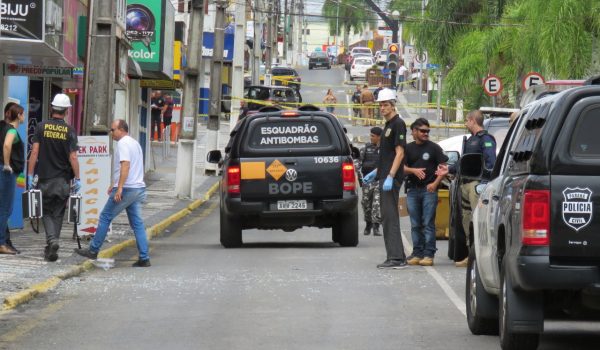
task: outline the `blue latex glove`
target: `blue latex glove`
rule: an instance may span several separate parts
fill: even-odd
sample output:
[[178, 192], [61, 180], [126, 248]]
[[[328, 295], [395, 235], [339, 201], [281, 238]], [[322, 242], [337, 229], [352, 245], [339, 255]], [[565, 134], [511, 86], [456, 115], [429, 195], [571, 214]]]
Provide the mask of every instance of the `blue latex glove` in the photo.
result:
[[367, 184], [371, 182], [375, 179], [377, 173], [377, 169], [375, 169], [363, 177], [363, 183], [365, 183]]
[[384, 182], [383, 187], [383, 191], [391, 191], [393, 186], [393, 178], [389, 176], [388, 176]]
[[33, 186], [33, 175], [27, 175], [27, 189], [31, 189]]
[[80, 179], [73, 179], [71, 189], [73, 193], [78, 193], [80, 191], [81, 187]]

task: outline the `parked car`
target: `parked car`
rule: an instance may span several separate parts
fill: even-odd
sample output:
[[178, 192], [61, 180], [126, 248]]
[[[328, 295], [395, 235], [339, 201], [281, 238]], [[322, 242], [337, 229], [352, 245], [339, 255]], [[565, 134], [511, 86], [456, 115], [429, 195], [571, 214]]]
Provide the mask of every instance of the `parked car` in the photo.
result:
[[272, 80], [272, 84], [277, 86], [279, 85], [293, 87], [299, 91], [301, 87], [301, 78], [297, 71], [291, 67], [277, 66], [271, 69]]
[[[275, 86], [253, 85], [246, 90], [244, 96], [248, 101], [247, 103], [249, 111], [256, 111], [267, 105], [281, 105], [294, 106], [303, 101], [299, 92], [293, 88], [282, 86]], [[257, 102], [259, 101], [266, 101], [263, 103]]]
[[383, 64], [384, 66], [387, 62], [387, 57], [388, 51], [386, 50], [381, 50], [376, 54], [375, 59], [376, 64], [381, 65]]
[[359, 56], [354, 59], [350, 69], [350, 80], [352, 81], [357, 78], [366, 79], [366, 70], [372, 67], [374, 63], [373, 58]]
[[[596, 213], [600, 199], [600, 145], [597, 134], [600, 123], [600, 86], [584, 86], [574, 88], [534, 101], [524, 107], [518, 120], [513, 124], [501, 148], [489, 182], [478, 189], [482, 191], [473, 216], [473, 237], [467, 274], [466, 287], [467, 323], [473, 334], [499, 334], [502, 349], [536, 349], [544, 327], [544, 320], [573, 321], [577, 320], [600, 321], [600, 216]], [[460, 161], [472, 164], [466, 175], [478, 178], [481, 172], [481, 158], [466, 156]]]
[[323, 68], [331, 69], [331, 63], [329, 58], [325, 52], [314, 52], [310, 55], [309, 60], [309, 70], [320, 67]]
[[358, 242], [357, 180], [353, 160], [359, 154], [358, 149], [352, 148], [341, 124], [333, 115], [311, 108], [306, 110], [280, 111], [254, 114], [243, 119], [232, 131], [224, 158], [219, 150], [208, 152], [207, 162], [222, 164], [222, 176], [220, 190], [220, 241], [225, 248], [242, 246], [242, 231], [246, 229], [281, 229], [288, 232], [307, 226], [331, 229], [332, 240], [343, 246], [356, 246]]

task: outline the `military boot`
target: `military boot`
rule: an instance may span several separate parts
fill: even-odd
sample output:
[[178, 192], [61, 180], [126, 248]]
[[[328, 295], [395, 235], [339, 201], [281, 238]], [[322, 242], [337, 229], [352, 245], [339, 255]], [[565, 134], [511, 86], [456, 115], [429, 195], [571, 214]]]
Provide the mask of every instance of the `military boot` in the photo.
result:
[[366, 226], [364, 230], [364, 235], [370, 235], [371, 227], [372, 229], [372, 223], [367, 221]]
[[379, 223], [375, 223], [373, 226], [373, 232], [374, 236], [381, 236], [382, 234], [380, 233], [379, 228], [380, 224]]

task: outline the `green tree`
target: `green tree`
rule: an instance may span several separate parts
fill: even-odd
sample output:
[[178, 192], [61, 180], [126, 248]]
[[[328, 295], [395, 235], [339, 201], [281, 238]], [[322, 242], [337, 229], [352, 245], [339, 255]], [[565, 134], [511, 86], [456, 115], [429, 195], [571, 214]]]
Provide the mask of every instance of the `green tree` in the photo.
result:
[[340, 36], [342, 32], [344, 36], [344, 47], [346, 52], [349, 45], [349, 37], [350, 33], [358, 34], [363, 32], [367, 27], [369, 22], [374, 20], [373, 12], [368, 9], [363, 1], [359, 0], [325, 0], [322, 9], [322, 15], [327, 18], [330, 34]]

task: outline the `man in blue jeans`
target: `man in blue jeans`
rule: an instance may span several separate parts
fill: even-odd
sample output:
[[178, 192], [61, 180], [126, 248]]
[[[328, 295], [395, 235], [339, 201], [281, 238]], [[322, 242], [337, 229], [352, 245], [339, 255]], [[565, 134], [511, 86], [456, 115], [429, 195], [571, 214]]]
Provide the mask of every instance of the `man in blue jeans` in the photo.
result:
[[411, 222], [411, 233], [413, 244], [413, 252], [407, 259], [408, 265], [432, 266], [436, 249], [435, 217], [438, 200], [437, 189], [443, 177], [435, 174], [437, 167], [444, 164], [449, 160], [439, 145], [429, 140], [430, 126], [428, 120], [419, 117], [411, 126], [412, 134], [414, 141], [408, 144], [405, 151], [406, 159], [404, 170], [407, 175], [406, 189], [407, 193], [407, 207]]
[[75, 249], [75, 253], [95, 260], [104, 241], [111, 222], [121, 211], [126, 210], [127, 215], [135, 236], [139, 253], [139, 259], [132, 266], [137, 267], [151, 267], [149, 255], [149, 244], [141, 214], [142, 204], [146, 197], [144, 178], [144, 171], [142, 150], [140, 144], [134, 139], [128, 135], [128, 124], [123, 120], [117, 119], [112, 122], [110, 130], [113, 138], [117, 143], [113, 160], [113, 182], [108, 190], [109, 198], [101, 213], [96, 233], [88, 249]]

